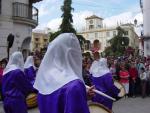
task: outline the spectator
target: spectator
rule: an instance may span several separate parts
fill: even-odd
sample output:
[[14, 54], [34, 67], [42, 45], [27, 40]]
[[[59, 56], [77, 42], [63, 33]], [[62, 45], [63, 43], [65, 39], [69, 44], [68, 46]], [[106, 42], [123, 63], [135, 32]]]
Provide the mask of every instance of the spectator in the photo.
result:
[[147, 77], [145, 69], [142, 67], [141, 70], [140, 78], [141, 80], [141, 87], [142, 97], [144, 98], [146, 95], [146, 83]]
[[126, 94], [125, 95], [127, 98], [129, 91], [129, 74], [125, 67], [124, 68], [124, 64], [121, 68], [121, 70], [119, 74], [120, 78], [120, 82], [122, 83], [125, 88]]
[[133, 61], [130, 68], [129, 68], [130, 82], [130, 90], [131, 88], [130, 92], [131, 90], [130, 95], [134, 97], [135, 97], [136, 91], [136, 80], [138, 75], [138, 71], [137, 70], [134, 62]]

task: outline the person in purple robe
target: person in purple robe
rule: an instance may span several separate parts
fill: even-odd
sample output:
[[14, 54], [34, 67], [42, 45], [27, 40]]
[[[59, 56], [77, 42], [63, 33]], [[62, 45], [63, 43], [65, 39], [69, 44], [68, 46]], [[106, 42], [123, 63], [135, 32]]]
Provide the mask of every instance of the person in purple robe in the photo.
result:
[[[98, 61], [94, 61], [90, 69], [90, 73], [92, 74], [92, 77], [91, 77], [93, 85], [95, 85], [95, 88], [100, 91], [101, 91], [106, 94], [114, 98], [117, 98], [120, 91], [117, 87], [114, 86], [112, 75], [107, 65], [107, 60], [104, 58], [102, 58]], [[103, 96], [97, 94], [93, 97], [92, 101], [95, 102], [102, 104], [111, 110], [112, 108], [113, 101]]]
[[38, 98], [38, 102], [40, 113], [89, 113], [89, 109], [87, 103], [87, 95], [85, 86], [83, 81], [82, 74], [82, 57], [80, 45], [78, 40], [76, 36], [72, 33], [64, 33], [59, 35], [56, 39], [51, 42], [45, 55], [42, 61], [38, 71], [34, 85], [34, 89], [35, 88], [39, 91]]
[[23, 64], [24, 66], [23, 56], [21, 52], [14, 52], [11, 56], [7, 65], [5, 69], [4, 69], [2, 81], [2, 93], [4, 97], [3, 105], [5, 113], [27, 113], [26, 97], [31, 91], [32, 93], [33, 87], [30, 83], [26, 78], [23, 71]]
[[36, 75], [36, 69], [34, 65], [34, 61], [33, 56], [28, 56], [24, 65], [24, 71], [27, 78], [31, 83], [32, 84], [34, 84], [35, 79]]

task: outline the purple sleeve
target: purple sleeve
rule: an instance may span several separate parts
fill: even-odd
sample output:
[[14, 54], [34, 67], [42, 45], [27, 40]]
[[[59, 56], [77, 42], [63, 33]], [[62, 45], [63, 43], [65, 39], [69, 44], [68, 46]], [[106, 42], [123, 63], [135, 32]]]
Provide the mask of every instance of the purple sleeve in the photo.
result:
[[86, 91], [85, 86], [82, 84], [78, 84], [78, 86], [74, 87], [71, 89], [70, 90], [68, 93], [66, 105], [66, 110], [65, 108], [66, 113], [89, 113], [88, 105], [87, 104]]
[[106, 77], [108, 78], [104, 80], [107, 80], [105, 81], [107, 89], [108, 89], [110, 93], [113, 97], [117, 97], [119, 92], [121, 91], [114, 85], [114, 83], [112, 77], [112, 75], [111, 74]]
[[26, 96], [31, 92], [33, 91], [33, 86], [32, 85], [27, 79], [22, 71], [18, 71], [17, 73], [16, 80], [18, 82], [15, 83], [17, 88]]

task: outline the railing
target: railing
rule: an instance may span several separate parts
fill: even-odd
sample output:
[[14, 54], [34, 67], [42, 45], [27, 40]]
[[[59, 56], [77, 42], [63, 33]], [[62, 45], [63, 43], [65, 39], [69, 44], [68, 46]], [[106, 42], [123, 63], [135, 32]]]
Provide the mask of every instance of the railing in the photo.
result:
[[38, 23], [38, 9], [32, 6], [30, 6], [27, 4], [15, 2], [14, 4], [13, 2], [13, 17], [18, 17], [32, 20]]

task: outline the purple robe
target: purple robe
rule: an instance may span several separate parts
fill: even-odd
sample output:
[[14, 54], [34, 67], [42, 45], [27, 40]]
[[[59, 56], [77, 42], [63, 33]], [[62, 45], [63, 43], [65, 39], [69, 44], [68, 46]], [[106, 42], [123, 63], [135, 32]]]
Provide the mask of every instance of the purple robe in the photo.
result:
[[[101, 91], [106, 94], [112, 97], [117, 98], [118, 94], [120, 91], [117, 87], [115, 87], [113, 82], [112, 75], [111, 73], [108, 73], [100, 77], [93, 77], [92, 75], [92, 82], [94, 86], [95, 84], [95, 88], [100, 91]], [[112, 108], [113, 101], [103, 96], [96, 94], [95, 97], [93, 97], [92, 101], [95, 102], [101, 103], [102, 104], [111, 110]]]
[[24, 74], [21, 70], [17, 69], [12, 71], [11, 71], [7, 73], [7, 74], [3, 76], [2, 83], [2, 91], [4, 98], [4, 107], [5, 113], [27, 113], [26, 97], [29, 93], [33, 91], [33, 87], [30, 83], [26, 78]]
[[89, 111], [87, 103], [86, 93], [86, 89], [83, 83], [79, 80], [75, 80], [68, 83], [62, 87], [51, 94], [47, 95], [38, 94], [38, 103], [40, 111], [40, 113], [89, 113]]
[[33, 66], [28, 67], [30, 68], [25, 68], [24, 71], [27, 77], [27, 79], [32, 83], [30, 84], [34, 84], [35, 79], [36, 75], [36, 72]]

